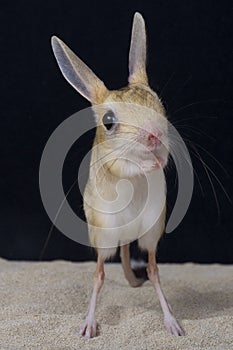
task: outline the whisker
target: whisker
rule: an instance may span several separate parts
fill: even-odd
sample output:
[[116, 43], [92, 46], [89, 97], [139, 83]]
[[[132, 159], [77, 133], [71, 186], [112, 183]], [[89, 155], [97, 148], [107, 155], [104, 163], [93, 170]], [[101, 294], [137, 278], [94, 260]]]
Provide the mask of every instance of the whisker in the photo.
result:
[[225, 188], [222, 183], [212, 169], [202, 160], [202, 161], [205, 165], [208, 170], [209, 170], [216, 180], [220, 186], [225, 195], [230, 203], [232, 204], [232, 202]]
[[[230, 177], [229, 173], [227, 171], [221, 163], [221, 162], [218, 161], [217, 158], [212, 155], [212, 154], [199, 144], [197, 142], [191, 141], [187, 138], [186, 137], [186, 141], [195, 149], [196, 153], [197, 151], [194, 147], [194, 145], [202, 150], [215, 161], [225, 174], [226, 176]], [[231, 203], [231, 200], [227, 192], [221, 182], [217, 176], [207, 164], [202, 160], [205, 164], [205, 165], [213, 175], [214, 176], [216, 180], [219, 184], [227, 198], [230, 203]], [[199, 157], [200, 155], [198, 151]], [[208, 136], [207, 134], [206, 136]]]
[[192, 77], [191, 73], [186, 80], [184, 82], [178, 91], [176, 91], [176, 92], [172, 99], [169, 103], [169, 104], [173, 104], [172, 103], [177, 97], [177, 95], [181, 93], [181, 92], [188, 83], [192, 78]]
[[176, 124], [176, 127], [181, 129], [184, 128], [189, 130], [199, 135], [207, 137], [212, 140], [215, 141], [216, 141], [216, 139], [206, 133], [202, 130], [196, 127], [187, 125], [180, 125]]
[[181, 122], [189, 120], [206, 119], [217, 119], [220, 117], [216, 116], [201, 115], [199, 114], [194, 113], [192, 114], [187, 114], [187, 116], [196, 116], [194, 117], [188, 118], [176, 119], [174, 118], [173, 120], [172, 116], [170, 119], [171, 121], [174, 125], [178, 122]]
[[216, 158], [208, 151], [203, 147], [197, 143], [195, 142], [192, 143], [196, 144], [194, 145], [198, 147], [208, 154], [220, 167], [226, 175], [226, 176], [230, 177], [230, 175], [225, 168], [221, 163], [221, 162], [216, 159], [218, 158]]
[[[203, 197], [205, 197], [205, 194], [202, 186], [201, 183], [200, 179], [197, 172], [194, 167], [194, 166], [193, 162], [192, 164], [189, 165], [192, 167], [195, 177], [196, 176], [201, 192]], [[175, 143], [174, 142], [170, 140], [171, 149], [173, 145], [174, 146], [175, 146]], [[176, 147], [174, 147], [173, 151], [175, 154], [175, 151]], [[189, 162], [187, 158], [186, 157], [186, 161]], [[177, 179], [177, 172], [176, 174], [176, 181]]]
[[66, 193], [64, 198], [61, 203], [61, 205], [59, 207], [53, 222], [51, 226], [48, 234], [42, 249], [39, 256], [39, 260], [41, 260], [43, 257], [46, 249], [48, 245], [48, 243], [51, 237], [52, 233], [54, 227], [59, 214], [66, 199], [70, 193], [71, 191], [74, 187], [78, 180], [78, 178], [77, 178], [70, 187], [68, 191]]
[[175, 70], [171, 75], [170, 77], [165, 84], [162, 89], [160, 93], [159, 94], [159, 98], [161, 99], [162, 98], [162, 94], [166, 89], [169, 84], [173, 78], [175, 74]]
[[172, 113], [174, 115], [178, 112], [182, 110], [186, 109], [192, 106], [205, 103], [218, 102], [222, 102], [225, 100], [221, 99], [212, 99], [208, 100], [198, 101], [185, 105], [186, 106], [182, 106], [174, 111], [175, 110], [171, 110], [170, 113]]
[[232, 203], [232, 202], [227, 192], [222, 183], [214, 172], [204, 161], [201, 157], [200, 154], [195, 147], [199, 147], [200, 148], [208, 154], [221, 168], [228, 177], [230, 177], [230, 176], [226, 170], [220, 162], [209, 152], [204, 148], [195, 142], [188, 139], [185, 140], [193, 147], [193, 148], [197, 154], [198, 154], [202, 161], [212, 174], [215, 178], [216, 180], [219, 184], [227, 198], [230, 203]]
[[[94, 166], [96, 163], [102, 160], [118, 150], [119, 149], [123, 148], [122, 147], [122, 145], [120, 145], [120, 146], [111, 151], [100, 158], [99, 158], [94, 162], [90, 164], [90, 167]], [[128, 142], [128, 140], [130, 141], [131, 139], [127, 139]]]
[[135, 140], [131, 140], [131, 142], [124, 148], [122, 150], [120, 153], [121, 154], [117, 154], [115, 159], [113, 161], [109, 167], [108, 166], [106, 170], [103, 164], [104, 171], [105, 169], [105, 173], [107, 173], [107, 171], [110, 171], [112, 166], [116, 163], [117, 160], [119, 160], [119, 158], [123, 156], [125, 153], [131, 149], [132, 149], [133, 144], [136, 142], [137, 142], [136, 138]]
[[210, 176], [205, 163], [202, 159], [201, 157], [196, 155], [195, 152], [191, 151], [196, 158], [200, 161], [205, 171], [210, 183], [214, 196], [216, 204], [218, 215], [218, 219], [220, 216], [220, 208], [219, 203], [218, 201], [216, 192], [214, 187], [213, 182]]

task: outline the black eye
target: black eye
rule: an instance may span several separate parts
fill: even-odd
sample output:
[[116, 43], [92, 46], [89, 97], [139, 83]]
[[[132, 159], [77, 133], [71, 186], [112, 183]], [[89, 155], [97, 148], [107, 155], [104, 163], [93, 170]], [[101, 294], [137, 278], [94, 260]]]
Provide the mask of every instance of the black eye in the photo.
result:
[[102, 120], [104, 125], [108, 131], [109, 130], [113, 128], [113, 127], [116, 123], [116, 118], [113, 112], [111, 111], [107, 111], [109, 112], [105, 113]]

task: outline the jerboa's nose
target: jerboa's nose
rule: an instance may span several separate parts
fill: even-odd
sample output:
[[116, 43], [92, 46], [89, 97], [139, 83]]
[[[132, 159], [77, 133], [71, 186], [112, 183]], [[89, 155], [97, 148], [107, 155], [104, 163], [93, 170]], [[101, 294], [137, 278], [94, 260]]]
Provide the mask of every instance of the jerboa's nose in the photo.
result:
[[162, 135], [162, 132], [158, 130], [153, 130], [153, 134], [152, 132], [147, 134], [149, 135], [147, 136], [148, 140], [150, 143], [151, 144], [155, 146], [159, 146], [161, 143], [160, 139]]

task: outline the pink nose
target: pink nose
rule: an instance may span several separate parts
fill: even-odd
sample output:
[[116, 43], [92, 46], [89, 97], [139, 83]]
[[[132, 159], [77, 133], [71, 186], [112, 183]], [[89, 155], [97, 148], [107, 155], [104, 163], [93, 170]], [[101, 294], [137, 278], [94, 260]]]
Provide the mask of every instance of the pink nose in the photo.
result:
[[153, 133], [149, 133], [148, 136], [148, 140], [150, 144], [154, 146], [158, 146], [161, 145], [161, 142], [159, 138], [163, 135], [162, 134], [160, 131], [157, 131]]

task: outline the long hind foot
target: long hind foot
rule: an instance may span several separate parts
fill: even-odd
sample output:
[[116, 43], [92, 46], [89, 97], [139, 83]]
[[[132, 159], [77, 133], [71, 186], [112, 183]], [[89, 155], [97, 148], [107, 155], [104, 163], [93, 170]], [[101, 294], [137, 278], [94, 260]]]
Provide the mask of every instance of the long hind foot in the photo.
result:
[[83, 323], [80, 330], [79, 335], [83, 336], [87, 338], [92, 338], [96, 336], [97, 332], [97, 323], [95, 319], [96, 318], [89, 318], [87, 317]]
[[172, 313], [170, 305], [168, 303], [168, 307], [170, 312], [166, 313], [166, 314], [164, 317], [164, 323], [167, 330], [171, 335], [178, 336], [184, 336], [185, 334], [185, 332], [179, 324], [178, 322]]

